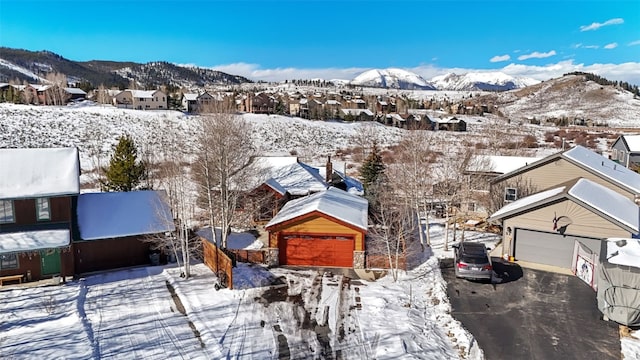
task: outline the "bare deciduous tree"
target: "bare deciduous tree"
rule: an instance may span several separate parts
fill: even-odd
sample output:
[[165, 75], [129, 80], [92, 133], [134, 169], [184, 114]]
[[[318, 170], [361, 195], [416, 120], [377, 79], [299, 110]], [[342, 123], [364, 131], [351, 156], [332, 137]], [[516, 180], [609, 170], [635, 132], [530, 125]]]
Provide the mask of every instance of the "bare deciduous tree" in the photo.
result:
[[[413, 211], [414, 216], [418, 216], [415, 222], [420, 225], [419, 217], [420, 213], [425, 215], [427, 231], [426, 232], [426, 245], [430, 245], [430, 239], [428, 230], [429, 226], [429, 212], [428, 210], [429, 198], [432, 192], [432, 171], [431, 167], [435, 156], [433, 149], [435, 138], [434, 132], [422, 130], [413, 130], [406, 133], [396, 149], [395, 157], [396, 162], [393, 166], [389, 166], [389, 172], [394, 172], [395, 174], [389, 174], [389, 179], [396, 179], [393, 186], [400, 191], [405, 202]], [[423, 231], [418, 231], [421, 245], [425, 246], [425, 236]]]
[[251, 136], [252, 132], [251, 124], [229, 111], [217, 112], [200, 118], [200, 134], [197, 141], [197, 159], [193, 167], [199, 187], [200, 197], [206, 199], [209, 219], [213, 228], [217, 224], [221, 228], [220, 239], [215, 239], [217, 245], [222, 248], [227, 248], [227, 240], [236, 216], [236, 211], [246, 190], [247, 185], [252, 183], [252, 174], [247, 170], [255, 152]]
[[45, 76], [47, 81], [50, 85], [46, 92], [48, 99], [45, 100], [46, 103], [50, 103], [53, 105], [64, 105], [67, 99], [67, 94], [65, 89], [68, 85], [66, 75], [59, 73], [49, 73]]
[[375, 185], [379, 187], [375, 190], [377, 207], [370, 214], [370, 221], [371, 227], [368, 235], [371, 241], [368, 245], [368, 252], [380, 254], [384, 254], [387, 259], [387, 264], [394, 281], [398, 280], [398, 276], [400, 269], [400, 258], [404, 259], [404, 263], [406, 266], [406, 257], [407, 241], [409, 241], [415, 232], [415, 222], [412, 213], [412, 209], [399, 202], [398, 204], [397, 196], [388, 186], [382, 185]]

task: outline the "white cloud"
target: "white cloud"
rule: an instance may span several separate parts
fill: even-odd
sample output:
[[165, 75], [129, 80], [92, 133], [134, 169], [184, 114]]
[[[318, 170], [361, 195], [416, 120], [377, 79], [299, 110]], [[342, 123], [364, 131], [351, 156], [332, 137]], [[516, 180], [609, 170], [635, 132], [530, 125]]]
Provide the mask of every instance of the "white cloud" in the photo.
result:
[[597, 45], [585, 45], [581, 43], [579, 43], [574, 45], [571, 47], [578, 49], [576, 48], [593, 49], [597, 49], [600, 47]]
[[624, 23], [624, 20], [621, 18], [614, 18], [609, 20], [608, 20], [603, 23], [599, 23], [595, 22], [589, 25], [585, 25], [579, 27], [581, 32], [587, 31], [596, 30], [604, 26], [615, 25]]
[[551, 50], [551, 51], [545, 53], [541, 53], [536, 51], [529, 54], [522, 55], [518, 57], [518, 60], [525, 60], [533, 58], [547, 58], [553, 56], [557, 55], [556, 54], [555, 50]]
[[635, 40], [637, 41], [633, 41], [628, 44], [628, 46], [633, 46], [640, 45], [640, 40]]
[[613, 49], [617, 47], [618, 45], [618, 44], [614, 42], [615, 43], [611, 43], [604, 46], [604, 49]]
[[502, 62], [507, 61], [511, 59], [510, 55], [506, 54], [506, 55], [495, 56], [490, 59], [490, 62]]

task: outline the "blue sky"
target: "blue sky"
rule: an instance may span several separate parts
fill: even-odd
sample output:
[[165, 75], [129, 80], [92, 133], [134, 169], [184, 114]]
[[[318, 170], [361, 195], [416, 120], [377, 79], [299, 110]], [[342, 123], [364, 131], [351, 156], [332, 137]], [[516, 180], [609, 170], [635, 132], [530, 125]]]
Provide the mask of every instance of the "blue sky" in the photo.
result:
[[464, 73], [470, 71], [498, 70], [516, 76], [526, 76], [544, 80], [577, 70], [597, 73], [610, 79], [640, 84], [640, 0], [626, 1], [511, 1], [505, 0], [483, 1], [366, 1], [362, 0], [324, 1], [244, 1], [185, 1], [153, 0], [67, 1], [0, 0], [0, 46], [33, 50], [49, 50], [71, 60], [105, 60], [146, 62], [159, 60], [214, 68], [258, 80], [279, 80], [301, 78], [349, 79], [367, 69], [396, 67], [416, 72], [427, 79], [448, 72]]

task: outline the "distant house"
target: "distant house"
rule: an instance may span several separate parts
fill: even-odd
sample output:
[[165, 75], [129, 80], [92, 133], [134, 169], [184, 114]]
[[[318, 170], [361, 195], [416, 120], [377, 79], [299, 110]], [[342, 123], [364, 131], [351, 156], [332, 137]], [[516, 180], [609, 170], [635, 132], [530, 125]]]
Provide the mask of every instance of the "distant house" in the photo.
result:
[[636, 166], [640, 165], [640, 135], [620, 135], [611, 146], [611, 160], [615, 161], [628, 168], [632, 166]]
[[168, 99], [165, 93], [159, 90], [136, 90], [128, 89], [120, 92], [113, 98], [114, 106], [121, 108], [140, 110], [160, 110], [167, 109]]
[[279, 265], [320, 266], [358, 268], [365, 268], [365, 238], [368, 228], [368, 200], [335, 188], [330, 188], [324, 191], [288, 202], [282, 209], [265, 227], [269, 234], [269, 248], [272, 253], [278, 253]]
[[368, 109], [341, 109], [342, 118], [345, 120], [358, 121], [374, 121], [374, 114]]
[[190, 113], [201, 112], [206, 112], [213, 111], [215, 107], [215, 102], [219, 101], [213, 96], [206, 91], [200, 94], [192, 93], [184, 93], [182, 97], [181, 103], [182, 107], [185, 111]]
[[78, 150], [74, 148], [35, 148], [31, 149], [0, 149], [0, 217], [0, 277], [12, 275], [20, 276], [20, 280], [38, 280], [55, 276], [69, 276], [74, 274], [73, 255], [71, 249], [74, 215], [73, 211], [80, 187], [79, 181], [80, 169]]
[[451, 118], [439, 119], [434, 120], [435, 125], [434, 130], [453, 131], [463, 132], [467, 130], [467, 125], [465, 121], [452, 116]]
[[260, 114], [274, 114], [276, 111], [276, 107], [278, 100], [273, 96], [267, 93], [261, 92], [262, 93], [253, 94], [249, 95], [247, 99], [249, 103], [248, 109], [251, 113]]
[[73, 244], [73, 254], [75, 262], [75, 270], [77, 274], [133, 266], [145, 265], [150, 263], [149, 255], [152, 248], [151, 243], [144, 240], [151, 236], [164, 237], [175, 230], [173, 218], [163, 192], [149, 190], [145, 191], [94, 193], [81, 194], [78, 198], [77, 211], [77, 221], [79, 236]]
[[72, 101], [85, 100], [87, 96], [87, 93], [83, 90], [79, 88], [67, 87], [63, 89], [67, 96], [66, 98], [66, 102]]

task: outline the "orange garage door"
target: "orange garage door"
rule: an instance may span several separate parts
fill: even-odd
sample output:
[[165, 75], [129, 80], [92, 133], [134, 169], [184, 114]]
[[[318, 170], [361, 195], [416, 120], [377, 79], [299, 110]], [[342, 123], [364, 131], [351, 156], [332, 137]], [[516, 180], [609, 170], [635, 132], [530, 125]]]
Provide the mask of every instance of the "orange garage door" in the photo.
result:
[[354, 239], [350, 237], [320, 236], [302, 236], [298, 235], [290, 236], [283, 236], [279, 242], [279, 256], [280, 264], [285, 265], [319, 266], [340, 267], [353, 267]]

